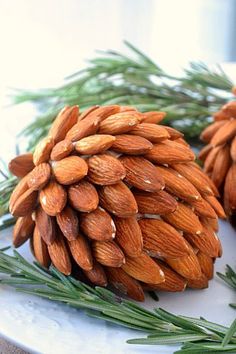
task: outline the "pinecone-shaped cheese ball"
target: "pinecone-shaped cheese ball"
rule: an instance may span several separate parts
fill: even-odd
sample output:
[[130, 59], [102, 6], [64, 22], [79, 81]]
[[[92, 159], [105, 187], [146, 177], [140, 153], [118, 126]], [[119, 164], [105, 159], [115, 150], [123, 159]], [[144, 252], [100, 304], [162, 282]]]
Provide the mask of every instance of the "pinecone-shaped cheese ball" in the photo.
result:
[[204, 165], [204, 170], [211, 179], [219, 191], [219, 195], [221, 195], [223, 202], [225, 211], [228, 217], [233, 217], [235, 220], [236, 208], [236, 129], [236, 101], [231, 101], [223, 106], [220, 111], [216, 112], [213, 117], [215, 121], [207, 127], [202, 133], [200, 137], [203, 142], [207, 144], [199, 153], [199, 159], [203, 161]]
[[194, 161], [195, 156], [179, 132], [171, 128], [158, 124], [166, 114], [162, 112], [139, 113], [135, 108], [115, 105], [101, 107], [95, 106], [80, 114], [77, 106], [65, 107], [56, 118], [47, 136], [37, 146], [33, 154], [20, 155], [10, 162], [10, 171], [21, 178], [10, 199], [10, 212], [18, 218], [14, 228], [13, 243], [16, 248], [30, 238], [32, 251], [39, 263], [46, 267], [52, 263], [58, 270], [67, 275], [83, 276], [90, 283], [102, 286], [111, 285], [135, 300], [144, 301], [144, 290], [183, 291], [187, 286], [193, 288], [204, 288], [208, 286], [208, 280], [213, 277], [213, 265], [215, 258], [221, 256], [221, 244], [215, 233], [218, 228], [218, 216], [223, 216], [223, 211], [216, 198], [216, 190], [211, 182]]

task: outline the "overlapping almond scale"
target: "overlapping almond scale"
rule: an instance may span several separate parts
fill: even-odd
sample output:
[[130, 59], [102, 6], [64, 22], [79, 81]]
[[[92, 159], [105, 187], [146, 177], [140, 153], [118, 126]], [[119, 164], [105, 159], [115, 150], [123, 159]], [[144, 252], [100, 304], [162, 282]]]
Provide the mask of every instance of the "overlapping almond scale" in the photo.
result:
[[141, 284], [144, 290], [149, 291], [161, 291], [176, 292], [180, 292], [184, 291], [187, 285], [187, 280], [171, 269], [167, 264], [162, 261], [155, 259], [155, 261], [161, 268], [164, 273], [165, 279], [165, 281], [159, 284], [151, 284], [143, 283]]
[[49, 255], [48, 249], [46, 244], [43, 240], [41, 236], [37, 227], [38, 226], [35, 226], [32, 239], [31, 246], [33, 250], [33, 253], [38, 262], [43, 266], [47, 268], [49, 267], [51, 263], [51, 259]]
[[208, 195], [203, 197], [205, 198], [205, 199], [211, 206], [215, 211], [218, 217], [223, 219], [226, 218], [226, 215], [224, 210], [222, 206], [218, 200], [214, 196], [210, 196]]
[[56, 237], [57, 232], [56, 227], [55, 219], [47, 214], [40, 205], [33, 214], [34, 220], [35, 218], [35, 223], [39, 234], [46, 244], [49, 245], [53, 243]]
[[227, 103], [222, 107], [222, 112], [223, 112], [231, 117], [236, 118], [236, 101], [231, 101]]
[[209, 280], [213, 278], [214, 269], [213, 258], [200, 251], [197, 254], [197, 256], [202, 272], [207, 278]]
[[27, 175], [21, 179], [14, 189], [10, 197], [9, 204], [9, 209], [10, 213], [12, 213], [13, 207], [14, 205], [17, 201], [28, 189], [28, 175]]
[[214, 121], [229, 120], [230, 120], [231, 116], [231, 114], [226, 112], [222, 110], [221, 110], [217, 111], [217, 112], [213, 114]]
[[166, 112], [158, 111], [149, 111], [151, 112], [146, 112], [142, 114], [141, 122], [157, 124], [161, 122], [165, 117], [166, 116]]
[[33, 161], [35, 166], [36, 166], [44, 162], [48, 162], [50, 158], [50, 155], [55, 143], [53, 138], [50, 136], [46, 136], [48, 137], [43, 138], [37, 145], [34, 152], [33, 157]]
[[162, 176], [151, 162], [142, 157], [136, 157], [122, 156], [119, 160], [125, 168], [126, 173], [125, 180], [128, 184], [137, 188], [141, 190], [152, 192], [156, 192], [164, 188], [165, 184], [164, 185], [164, 180]]
[[35, 190], [39, 190], [43, 188], [49, 181], [51, 176], [51, 169], [49, 164], [47, 163], [42, 163], [33, 168], [35, 169], [33, 169], [28, 175], [28, 179], [27, 181], [29, 188], [31, 188]]
[[211, 205], [211, 204], [207, 202], [208, 201], [203, 198], [199, 199], [201, 200], [196, 200], [190, 203], [193, 208], [195, 213], [199, 216], [201, 216], [209, 218], [217, 218], [217, 215], [214, 209]]
[[[30, 213], [34, 210], [37, 204], [38, 198], [38, 192], [31, 188], [29, 188], [22, 194], [12, 203], [12, 201], [10, 201], [9, 209], [10, 213], [16, 217], [25, 216]], [[23, 184], [22, 187], [23, 189]]]
[[8, 165], [9, 171], [14, 175], [17, 177], [21, 178], [28, 174], [35, 166], [33, 162], [33, 154], [31, 153], [27, 153], [18, 156], [12, 159]]
[[213, 123], [204, 129], [200, 135], [200, 138], [203, 142], [208, 143], [209, 143], [215, 134], [227, 121], [228, 120], [220, 120], [222, 121], [217, 121]]
[[65, 239], [62, 235], [61, 232], [57, 231], [57, 236], [52, 244], [48, 245], [48, 249], [49, 255], [54, 266], [62, 273], [66, 275], [70, 275], [71, 273], [72, 267], [69, 253], [66, 246]]
[[235, 189], [236, 181], [236, 163], [233, 163], [229, 169], [226, 176], [224, 188], [224, 204], [226, 212], [228, 208], [228, 214], [232, 214], [235, 212], [236, 206], [236, 187]]
[[223, 183], [229, 168], [231, 164], [230, 147], [227, 143], [226, 145], [222, 147], [219, 151], [215, 160], [211, 175], [211, 178], [213, 182], [217, 188], [220, 188]]
[[193, 289], [203, 289], [208, 288], [208, 280], [205, 274], [203, 272], [200, 277], [197, 279], [189, 279], [187, 283], [187, 287]]
[[154, 143], [170, 138], [170, 134], [168, 133], [168, 129], [165, 127], [150, 123], [141, 123], [136, 126], [130, 131], [129, 130], [129, 134], [140, 136]]
[[76, 210], [82, 212], [89, 212], [93, 211], [98, 208], [99, 198], [95, 186], [85, 180], [83, 180], [78, 183], [70, 186], [69, 185], [68, 194], [68, 199], [71, 206]]
[[82, 120], [86, 117], [91, 113], [96, 110], [100, 107], [99, 105], [96, 105], [92, 106], [85, 110], [80, 114], [79, 113], [78, 121]]
[[125, 262], [125, 257], [122, 251], [118, 245], [113, 241], [108, 241], [104, 242], [98, 241], [93, 241], [92, 246], [93, 254], [96, 260], [101, 264], [105, 266], [112, 267], [121, 267]]
[[66, 238], [70, 241], [74, 240], [78, 237], [79, 229], [79, 223], [78, 218], [76, 213], [73, 209], [68, 206], [66, 206], [60, 213], [56, 215], [56, 217], [57, 223], [61, 230], [61, 231]]
[[137, 190], [133, 190], [135, 191], [132, 191], [138, 206], [139, 213], [144, 214], [149, 214], [162, 215], [169, 214], [175, 211], [177, 207], [178, 204], [175, 198], [163, 190], [153, 193]]
[[212, 149], [213, 147], [209, 144], [207, 145], [201, 149], [198, 155], [199, 160], [204, 161], [205, 161], [208, 155]]
[[210, 143], [212, 146], [219, 146], [224, 144], [235, 136], [236, 132], [236, 120], [234, 119], [232, 119], [228, 121], [221, 127], [219, 129], [214, 135], [211, 140]]
[[99, 134], [95, 134], [84, 138], [80, 140], [75, 143], [75, 149], [79, 154], [86, 155], [91, 155], [101, 153], [110, 148], [116, 139], [114, 136], [110, 135]]
[[14, 224], [13, 233], [13, 244], [15, 248], [19, 247], [27, 241], [33, 234], [34, 227], [35, 225], [33, 220], [30, 214], [27, 215], [22, 217], [20, 217], [18, 218], [15, 225]]
[[173, 227], [165, 222], [161, 220], [144, 218], [144, 219], [139, 220], [139, 225], [141, 229], [143, 237], [143, 241], [144, 249], [150, 256], [155, 257], [163, 257], [176, 258], [185, 256], [189, 254], [189, 249], [188, 245], [182, 235]]
[[66, 204], [67, 200], [67, 193], [65, 189], [60, 184], [53, 180], [52, 180], [40, 191], [39, 196], [39, 200], [42, 208], [45, 212], [47, 214], [51, 216], [54, 216], [61, 212], [64, 208]]
[[88, 241], [82, 234], [78, 234], [75, 240], [66, 240], [73, 258], [78, 265], [83, 269], [87, 271], [88, 271], [92, 270], [93, 266], [93, 259], [91, 250]]
[[208, 154], [204, 162], [204, 169], [203, 167], [204, 172], [208, 174], [212, 172], [215, 162], [217, 158], [217, 156], [222, 146], [215, 146], [217, 147], [213, 147]]
[[119, 153], [123, 153], [129, 155], [141, 155], [145, 154], [153, 148], [153, 147], [152, 143], [148, 140], [140, 136], [134, 135], [123, 134], [121, 135], [116, 135], [116, 138], [112, 145], [112, 149], [117, 152]]
[[219, 228], [218, 221], [218, 217], [217, 219], [207, 218], [200, 217], [200, 221], [203, 223], [205, 223], [209, 226], [208, 227], [212, 228], [213, 231], [217, 232]]
[[115, 240], [122, 249], [126, 255], [130, 256], [131, 257], [138, 257], [141, 253], [143, 249], [143, 239], [141, 230], [137, 220], [136, 217], [123, 218], [119, 218], [115, 217], [117, 218], [113, 218], [116, 228], [116, 233]]
[[85, 160], [77, 156], [70, 156], [58, 161], [54, 161], [52, 165], [52, 167], [53, 173], [57, 182], [63, 185], [68, 185], [73, 184], [79, 181], [85, 177], [87, 175], [88, 171], [88, 166]]
[[234, 161], [232, 162], [236, 162], [236, 137], [234, 137], [231, 143], [230, 149], [230, 153], [231, 159]]
[[83, 272], [88, 280], [93, 284], [98, 286], [105, 287], [107, 286], [108, 282], [106, 274], [102, 265], [97, 262], [98, 261], [93, 260], [93, 268], [90, 270], [83, 270]]
[[127, 295], [131, 298], [137, 301], [144, 301], [145, 296], [142, 288], [139, 282], [133, 278], [120, 268], [108, 268], [107, 266], [106, 271], [107, 276], [110, 284], [117, 289], [123, 294]]
[[58, 161], [63, 159], [68, 156], [72, 153], [74, 149], [74, 145], [73, 144], [70, 140], [66, 139], [63, 140], [58, 142], [53, 148], [51, 152], [50, 159], [53, 161]]
[[99, 133], [102, 134], [109, 134], [114, 135], [123, 134], [128, 132], [138, 125], [140, 120], [140, 117], [138, 113], [131, 111], [133, 112], [124, 112], [115, 114], [110, 116], [101, 122], [99, 129]]
[[[180, 139], [184, 137], [184, 134], [173, 128], [168, 126], [162, 125], [163, 128], [164, 126], [164, 128], [168, 133], [171, 140], [175, 140]], [[186, 146], [186, 143], [188, 147], [188, 145], [184, 140]]]

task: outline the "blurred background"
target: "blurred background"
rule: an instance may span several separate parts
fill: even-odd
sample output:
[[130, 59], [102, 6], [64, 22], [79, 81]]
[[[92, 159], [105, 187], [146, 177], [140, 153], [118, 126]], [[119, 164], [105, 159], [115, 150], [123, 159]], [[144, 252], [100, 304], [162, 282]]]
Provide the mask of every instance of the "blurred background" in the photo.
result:
[[150, 56], [165, 69], [171, 72], [177, 72], [191, 60], [202, 60], [207, 63], [217, 63], [232, 62], [236, 60], [236, 0], [230, 0], [91, 0], [0, 0], [0, 119], [1, 123], [0, 136], [0, 156], [7, 160], [14, 155], [15, 136], [36, 114], [35, 109], [29, 105], [9, 106], [10, 102], [9, 96], [12, 88], [36, 89], [60, 85], [64, 77], [84, 67], [85, 60], [93, 57], [96, 49], [104, 50], [111, 49], [127, 52], [122, 40], [126, 39]]

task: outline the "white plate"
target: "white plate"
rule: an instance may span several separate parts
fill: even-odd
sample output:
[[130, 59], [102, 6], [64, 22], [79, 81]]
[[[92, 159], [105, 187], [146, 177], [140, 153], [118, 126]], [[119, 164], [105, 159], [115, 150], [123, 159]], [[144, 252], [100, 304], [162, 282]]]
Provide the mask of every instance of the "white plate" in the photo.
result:
[[[171, 354], [178, 346], [161, 346], [157, 347], [125, 344], [127, 339], [143, 336], [140, 332], [124, 328], [95, 319], [87, 317], [82, 310], [73, 309], [68, 306], [24, 294], [18, 293], [12, 288], [5, 286], [0, 286], [0, 335], [31, 352], [50, 354], [73, 354], [77, 353], [90, 354], [134, 354], [167, 353]], [[160, 301], [156, 302], [148, 298], [143, 305], [149, 309], [159, 306], [177, 314], [197, 317], [201, 316], [224, 325], [229, 325], [235, 317], [236, 312], [227, 305], [231, 302], [236, 302], [235, 292], [228, 287], [216, 277], [210, 283], [209, 289], [203, 290], [189, 290], [183, 293], [159, 293]], [[221, 222], [219, 235], [223, 244], [224, 254], [222, 258], [216, 261], [216, 270], [223, 272], [226, 264], [236, 265], [235, 253], [236, 247], [236, 232], [227, 222]], [[11, 242], [11, 229], [1, 233], [0, 247], [7, 245]], [[31, 259], [28, 243], [19, 250], [27, 259]]]

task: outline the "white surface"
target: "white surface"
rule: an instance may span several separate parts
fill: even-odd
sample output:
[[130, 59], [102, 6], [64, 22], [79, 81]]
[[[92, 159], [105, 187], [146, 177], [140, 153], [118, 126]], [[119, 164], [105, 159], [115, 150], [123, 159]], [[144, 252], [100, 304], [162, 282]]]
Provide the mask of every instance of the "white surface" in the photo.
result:
[[[165, 353], [171, 354], [178, 347], [161, 347], [130, 345], [126, 344], [127, 339], [142, 336], [140, 332], [130, 330], [87, 317], [83, 312], [58, 303], [51, 302], [40, 298], [19, 293], [10, 287], [0, 286], [0, 334], [29, 351], [47, 354], [70, 354], [75, 353], [92, 354], [132, 354]], [[142, 305], [150, 309], [159, 306], [177, 314], [192, 316], [202, 316], [209, 320], [225, 325], [229, 325], [235, 317], [236, 312], [227, 305], [231, 302], [236, 302], [235, 292], [229, 288], [216, 276], [210, 283], [209, 288], [205, 290], [189, 290], [183, 293], [159, 293], [160, 301], [158, 302], [149, 299]], [[224, 253], [222, 258], [216, 261], [216, 270], [224, 272], [225, 264], [236, 265], [235, 253], [236, 245], [236, 233], [228, 222], [221, 222], [219, 234], [223, 245]], [[3, 240], [1, 236], [0, 247], [8, 245], [11, 239], [11, 230], [5, 230]], [[30, 258], [28, 243], [20, 249], [26, 258]]]

